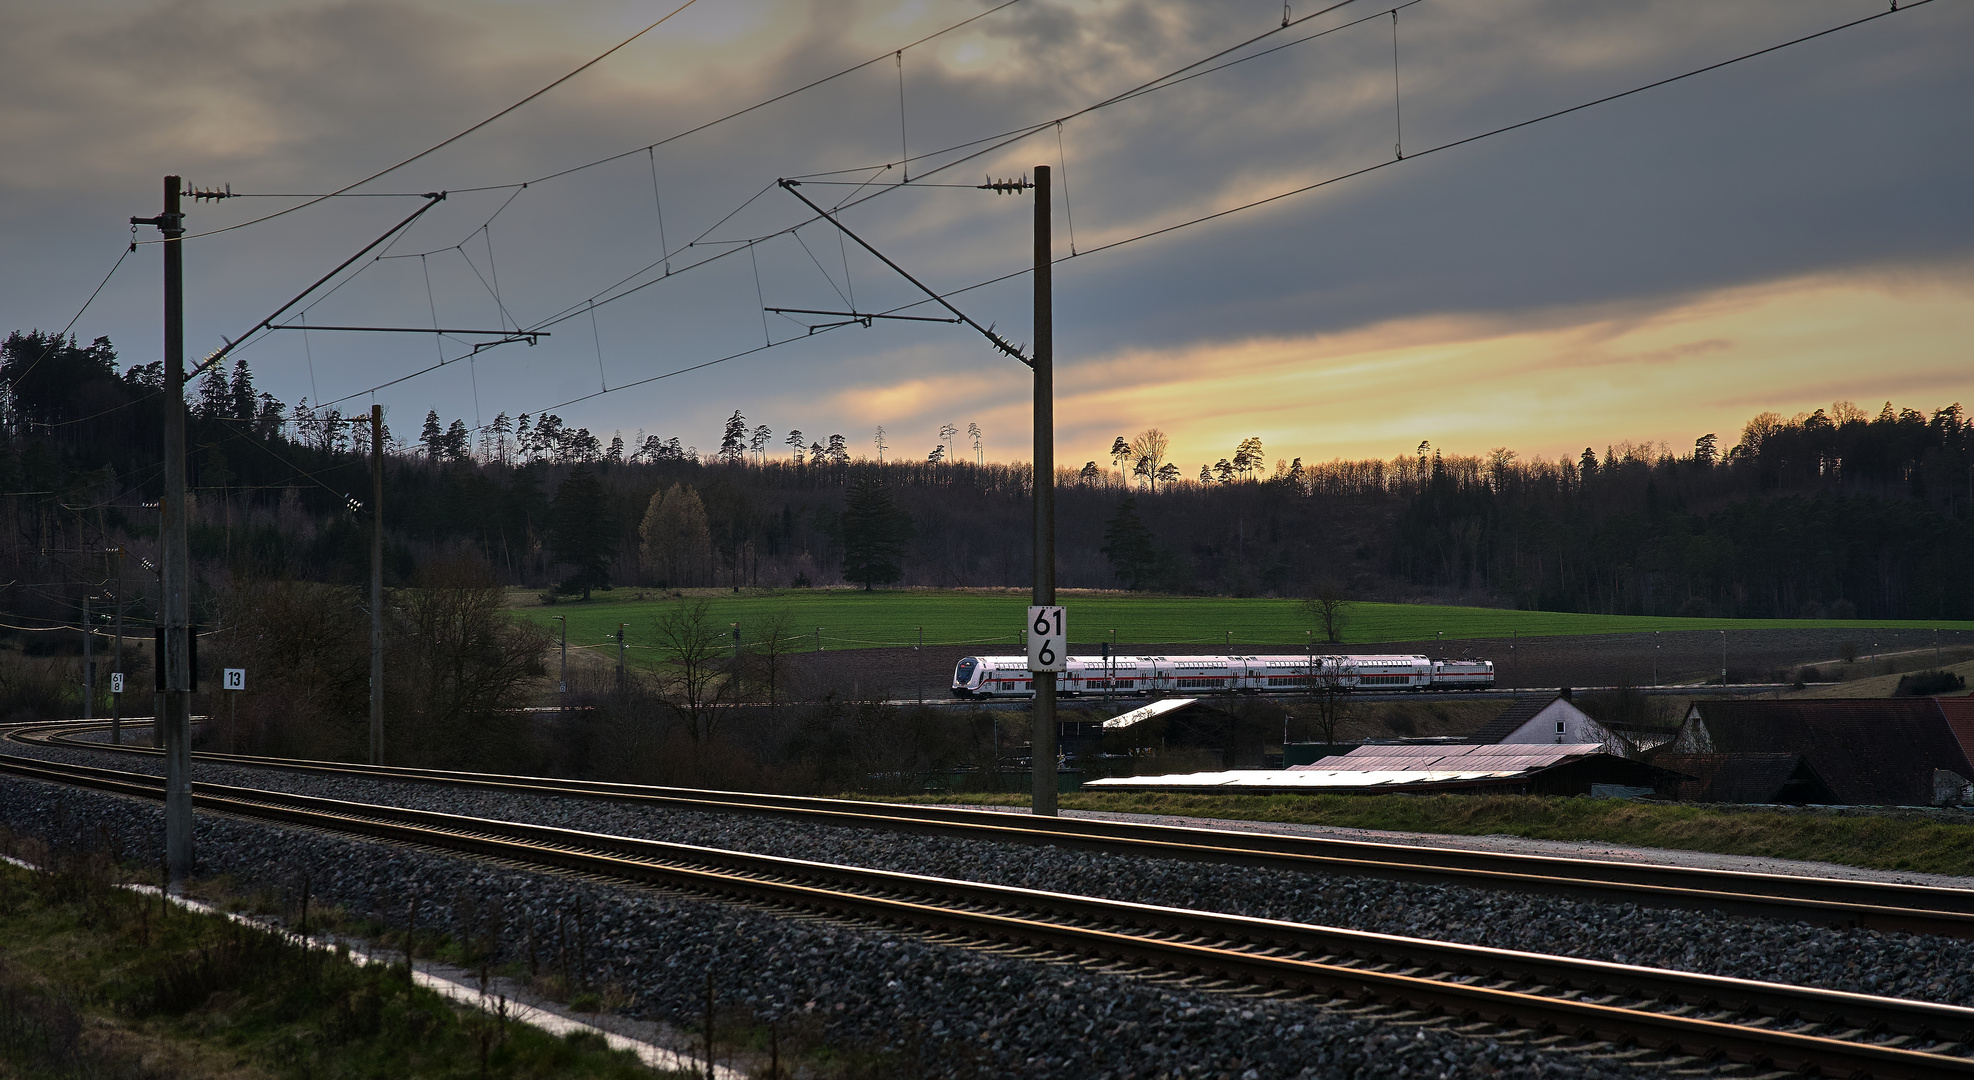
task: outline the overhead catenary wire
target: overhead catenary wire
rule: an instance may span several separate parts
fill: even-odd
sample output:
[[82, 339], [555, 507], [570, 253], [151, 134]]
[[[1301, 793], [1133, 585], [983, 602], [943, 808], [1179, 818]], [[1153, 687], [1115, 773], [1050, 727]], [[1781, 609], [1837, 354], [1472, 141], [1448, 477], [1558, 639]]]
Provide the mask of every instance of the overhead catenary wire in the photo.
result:
[[237, 339], [230, 339], [224, 347], [216, 351], [185, 375], [188, 382], [215, 366], [228, 354], [258, 331], [264, 330], [283, 314], [298, 304], [318, 288], [382, 243], [401, 232], [446, 197], [444, 192], [426, 194], [426, 204], [388, 230], [328, 273], [324, 275]]
[[[176, 243], [232, 231], [271, 220], [320, 203], [328, 199], [345, 195], [357, 188], [388, 175], [468, 136], [525, 106], [627, 46], [694, 4], [698, 0], [686, 0], [676, 8], [619, 43], [538, 90], [462, 131], [379, 171], [325, 195], [313, 198], [303, 203], [251, 220], [176, 238]], [[141, 243], [157, 243], [170, 241], [154, 240]]]
[[[1078, 253], [1053, 260], [1058, 264], [1070, 258], [1083, 257], [1164, 235], [1227, 217], [1385, 169], [1391, 166], [1505, 134], [1725, 68], [1876, 21], [1887, 16], [1930, 4], [1934, 0], [1913, 0], [1903, 6], [1870, 14], [1781, 42], [1623, 90], [1491, 129], [1448, 141], [1416, 152], [1404, 158], [1389, 159], [1267, 196], [1115, 240]], [[541, 412], [564, 408], [594, 399], [604, 393], [615, 393], [723, 364], [761, 352], [778, 345], [806, 339], [805, 335], [778, 343], [771, 340], [762, 346], [750, 348], [621, 385], [608, 391], [584, 395], [543, 407]], [[883, 314], [895, 313], [936, 301], [954, 311], [946, 299], [1024, 276], [1032, 272], [1031, 268], [1024, 267], [1007, 273], [993, 276], [955, 289], [937, 293], [927, 288], [928, 297], [887, 309]], [[1141, 84], [1134, 89], [1060, 118], [1064, 120], [1089, 112], [1131, 95], [1163, 87], [1168, 76]], [[400, 377], [348, 396], [353, 397], [379, 390], [434, 369], [429, 368]], [[620, 294], [592, 301], [599, 304], [605, 304], [635, 293], [661, 279], [655, 279], [625, 290]], [[1184, 73], [1243, 47], [1238, 45], [1177, 70]], [[1406, 7], [1421, 0], [1408, 1], [1380, 11], [1347, 25], [1355, 25]], [[1293, 20], [1290, 25], [1297, 25], [1352, 1], [1345, 0], [1312, 15]], [[569, 317], [567, 309], [560, 314], [532, 325], [542, 327]], [[697, 266], [709, 263], [735, 251], [736, 247], [709, 257], [692, 265]], [[1026, 129], [1015, 129], [1028, 134], [1045, 129], [1057, 122], [1052, 120]], [[723, 222], [760, 196], [771, 184], [750, 197], [742, 206], [729, 213]], [[763, 237], [733, 242], [751, 250]], [[1340, 26], [1309, 35], [1307, 41], [1346, 27]], [[897, 189], [896, 184], [882, 187], [870, 197]], [[634, 274], [622, 279], [610, 288], [617, 288], [638, 276]], [[1183, 81], [1209, 73], [1209, 69], [1174, 81]], [[1269, 35], [1263, 34], [1242, 44], [1249, 44]], [[806, 174], [810, 177], [832, 175], [828, 173]], [[1285, 48], [1301, 42], [1290, 42], [1276, 48]], [[580, 312], [585, 308], [578, 304], [573, 311]], [[863, 170], [838, 170], [836, 174]], [[923, 181], [914, 181], [912, 186], [920, 186]], [[825, 181], [809, 180], [805, 182], [829, 183]], [[821, 217], [827, 218], [811, 203]], [[792, 231], [797, 225], [779, 232]], [[790, 181], [804, 178], [788, 177]], [[1236, 63], [1253, 58], [1246, 57]]]
[[455, 188], [460, 193], [505, 189], [546, 182], [652, 150], [754, 112], [866, 68], [885, 59], [929, 42], [1013, 6], [1022, 0], [1004, 0], [999, 4], [935, 31], [904, 45], [755, 103], [637, 148], [595, 159], [522, 182]]
[[[1174, 85], [1274, 51], [1319, 38], [1382, 16], [1391, 9], [1384, 9], [1360, 19], [1318, 32], [1255, 55], [1187, 75], [1191, 71], [1276, 33], [1279, 29], [1269, 31], [1228, 47], [1155, 78], [1059, 117], [913, 157], [927, 158], [992, 141], [996, 145], [963, 158], [935, 167], [931, 172], [942, 172], [964, 162], [1065, 121], [1125, 101], [1168, 85]], [[649, 286], [655, 282], [647, 282], [615, 295], [606, 295], [661, 264], [654, 262], [625, 276], [612, 285], [532, 325], [536, 327], [546, 327], [583, 311], [588, 303], [607, 304]], [[757, 243], [794, 230], [817, 219], [812, 219], [763, 235], [723, 241], [708, 240], [712, 233], [743, 211], [774, 185], [770, 183], [762, 187], [707, 228], [685, 246], [690, 248], [711, 243], [742, 245]], [[813, 177], [843, 174], [847, 172], [866, 172], [872, 174], [854, 186], [861, 188], [870, 187], [881, 173], [895, 167], [889, 163], [823, 173], [801, 174], [787, 178], [811, 183]], [[858, 199], [854, 191], [835, 204], [836, 208], [855, 206], [868, 199], [903, 186], [921, 187], [946, 186], [972, 188], [972, 184], [932, 185], [923, 180], [927, 173], [905, 185], [880, 185], [864, 199]], [[1342, 0], [1294, 21], [1288, 25], [1299, 25], [1357, 1]], [[702, 260], [675, 271], [668, 269], [666, 276], [694, 269], [711, 260]], [[1399, 7], [1408, 6], [1423, 0], [1403, 0]], [[615, 160], [623, 155], [590, 163], [599, 165], [604, 160]], [[865, 67], [882, 57], [866, 62]], [[458, 190], [488, 190], [467, 188]]]
[[[1232, 64], [1197, 72], [1193, 75], [1185, 76], [1184, 73], [1210, 63], [1215, 59], [1234, 53], [1247, 46], [1279, 32], [1279, 28], [1250, 38], [1242, 42], [1219, 50], [1199, 60], [1194, 61], [1152, 80], [1147, 81], [1125, 91], [1115, 94], [1098, 102], [1055, 119], [1028, 126], [999, 136], [990, 136], [985, 139], [959, 144], [959, 149], [985, 142], [1001, 140], [999, 145], [1003, 146], [1033, 133], [1044, 130], [1067, 119], [1086, 114], [1109, 105], [1118, 103], [1158, 88], [1169, 80], [1187, 81], [1191, 78], [1218, 70]], [[554, 325], [569, 318], [586, 311], [591, 304], [601, 305], [610, 303], [638, 292], [677, 273], [682, 273], [697, 268], [715, 260], [718, 256], [706, 259], [702, 259], [676, 270], [669, 265], [669, 257], [676, 252], [667, 251], [663, 257], [621, 278], [616, 282], [593, 294], [581, 301], [566, 307], [548, 317], [531, 324], [533, 328], [539, 329]], [[743, 211], [774, 185], [769, 183], [755, 192], [747, 199], [716, 221], [685, 246], [690, 248], [709, 243], [732, 244], [729, 253], [744, 245], [751, 249], [752, 245], [781, 234], [791, 232], [809, 222], [802, 222], [765, 235], [726, 241], [710, 241], [708, 237], [728, 221]], [[638, 151], [627, 152], [594, 161], [518, 185], [494, 185], [477, 188], [468, 187], [453, 189], [458, 192], [504, 189], [510, 187], [522, 188], [586, 168], [620, 159]], [[1316, 33], [1295, 42], [1288, 43], [1271, 52], [1333, 33], [1384, 14], [1380, 11], [1364, 18]], [[1355, 2], [1357, 0], [1340, 0], [1315, 12], [1290, 22], [1290, 26], [1299, 25]], [[664, 276], [659, 279], [648, 281], [613, 294], [613, 290], [622, 289], [624, 285], [660, 266], [665, 266]], [[839, 174], [844, 171], [876, 171], [862, 183], [856, 186], [861, 188], [869, 185], [875, 179], [877, 174], [888, 170], [893, 166], [885, 165], [855, 170], [838, 170]], [[955, 24], [904, 47], [910, 48], [971, 22], [972, 18]], [[649, 151], [654, 147], [697, 130], [703, 130], [706, 125], [699, 127], [639, 149]], [[855, 205], [863, 201], [855, 198], [856, 192], [852, 193], [836, 204], [840, 207]], [[838, 73], [840, 75], [869, 66], [884, 57], [880, 56]], [[940, 172], [980, 154], [976, 153], [965, 158], [936, 167], [933, 171]], [[411, 373], [408, 378], [434, 370], [449, 361], [442, 360], [439, 364]], [[877, 195], [904, 185], [882, 185], [871, 196]], [[1008, 2], [981, 14], [978, 18], [1008, 6], [1018, 0], [1008, 0]], [[789, 92], [794, 93], [822, 83], [824, 79]], [[941, 153], [951, 152], [952, 147], [945, 150], [935, 151], [928, 155], [919, 156], [935, 156]], [[911, 186], [932, 186], [919, 181], [911, 181]], [[1407, 6], [1422, 0], [1405, 0], [1400, 6]], [[391, 385], [404, 380], [400, 378], [379, 386]], [[1233, 63], [1243, 62], [1254, 57], [1245, 57]], [[354, 397], [370, 391], [363, 391], [349, 396]], [[971, 187], [975, 185], [950, 185], [957, 187]], [[996, 146], [979, 153], [984, 153], [1000, 147]], [[809, 177], [828, 174], [804, 174]], [[723, 119], [741, 115], [737, 112]], [[751, 111], [754, 106], [740, 112]], [[779, 99], [770, 99], [766, 104]], [[793, 177], [790, 179], [801, 179], [804, 177]], [[347, 396], [336, 400], [347, 400]]]
[[1395, 134], [1394, 157], [1403, 159], [1402, 99], [1400, 89], [1399, 45], [1398, 34], [1399, 11], [1393, 8], [1391, 15]]
[[[136, 249], [135, 240], [123, 248], [118, 258], [71, 319], [39, 355], [22, 370], [10, 377], [16, 385], [67, 340], [76, 323], [80, 320], [116, 273], [130, 253]], [[132, 226], [133, 236], [137, 227]]]

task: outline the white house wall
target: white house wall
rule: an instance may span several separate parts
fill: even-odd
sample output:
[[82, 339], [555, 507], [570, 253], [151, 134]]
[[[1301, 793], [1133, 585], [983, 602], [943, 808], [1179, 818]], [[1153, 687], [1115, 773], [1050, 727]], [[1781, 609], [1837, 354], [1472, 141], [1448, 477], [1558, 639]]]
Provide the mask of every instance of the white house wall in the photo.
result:
[[1598, 744], [1618, 753], [1629, 755], [1630, 751], [1625, 742], [1565, 699], [1558, 698], [1501, 740], [1500, 744], [1553, 744], [1557, 743]]

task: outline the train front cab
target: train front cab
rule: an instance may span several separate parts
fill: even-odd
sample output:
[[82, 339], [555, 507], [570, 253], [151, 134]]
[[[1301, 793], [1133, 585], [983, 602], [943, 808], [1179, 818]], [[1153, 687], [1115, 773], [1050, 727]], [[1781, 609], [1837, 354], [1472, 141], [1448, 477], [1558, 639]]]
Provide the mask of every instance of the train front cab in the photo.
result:
[[978, 658], [969, 656], [961, 659], [956, 666], [953, 678], [952, 691], [956, 697], [965, 698], [974, 697], [978, 695], [984, 673], [982, 663]]

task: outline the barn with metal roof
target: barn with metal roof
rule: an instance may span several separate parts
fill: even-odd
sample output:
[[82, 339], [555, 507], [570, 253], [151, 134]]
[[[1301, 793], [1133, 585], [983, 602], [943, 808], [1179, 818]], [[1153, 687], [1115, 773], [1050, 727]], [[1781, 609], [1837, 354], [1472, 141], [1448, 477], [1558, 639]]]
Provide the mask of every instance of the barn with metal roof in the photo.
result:
[[1601, 744], [1435, 745], [1370, 745], [1311, 764], [1283, 770], [1250, 770], [1113, 778], [1088, 782], [1085, 787], [1106, 790], [1289, 792], [1482, 792], [1567, 795], [1590, 794], [1595, 787], [1632, 791], [1656, 789], [1675, 779], [1661, 769], [1608, 752]]
[[1666, 753], [1654, 758], [1676, 768], [1675, 762], [1690, 762], [1690, 756], [1793, 755], [1827, 788], [1831, 802], [1858, 805], [1929, 805], [1956, 800], [1974, 775], [1974, 711], [1957, 699], [1895, 698], [1877, 699], [1717, 700], [1695, 702]]

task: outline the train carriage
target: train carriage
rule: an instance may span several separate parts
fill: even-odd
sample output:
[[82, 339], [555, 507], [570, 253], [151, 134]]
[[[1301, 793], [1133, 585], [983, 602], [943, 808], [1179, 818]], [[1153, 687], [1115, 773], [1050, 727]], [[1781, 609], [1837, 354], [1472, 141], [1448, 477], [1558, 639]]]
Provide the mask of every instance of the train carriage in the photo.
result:
[[[1296, 694], [1331, 687], [1346, 691], [1440, 690], [1445, 689], [1475, 690], [1493, 687], [1493, 663], [1483, 660], [1433, 660], [1421, 655], [1289, 655], [1175, 656], [1070, 656], [1057, 684], [1064, 696], [1116, 693], [1133, 696], [1170, 693], [1196, 695], [1223, 693]], [[961, 698], [1025, 697], [1034, 695], [1032, 676], [1022, 655], [961, 658], [955, 669], [951, 690]]]

